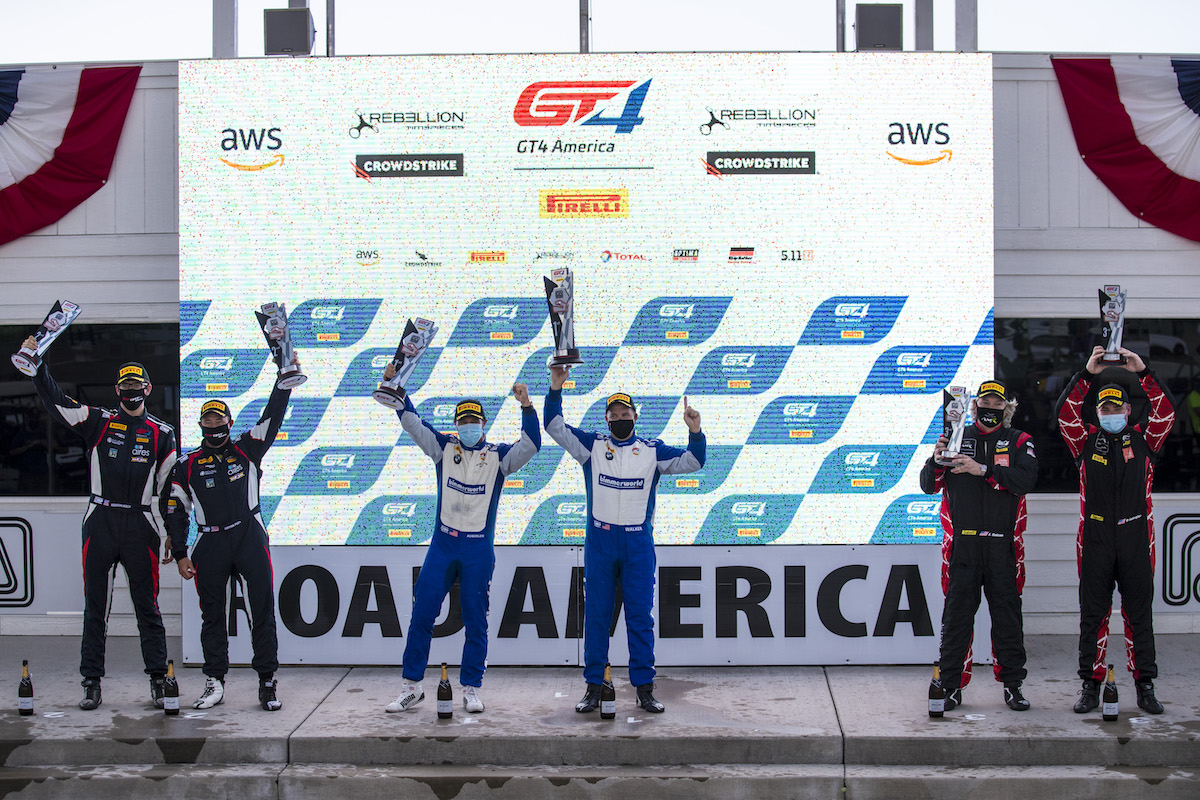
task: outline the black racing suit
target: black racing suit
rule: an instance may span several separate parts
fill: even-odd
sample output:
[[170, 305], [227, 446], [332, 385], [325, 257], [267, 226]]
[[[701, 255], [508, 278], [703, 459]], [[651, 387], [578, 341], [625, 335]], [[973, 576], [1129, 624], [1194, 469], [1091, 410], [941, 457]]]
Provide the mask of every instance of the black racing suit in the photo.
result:
[[158, 605], [160, 532], [166, 500], [165, 483], [177, 456], [175, 430], [146, 412], [136, 417], [121, 409], [113, 410], [85, 406], [64, 394], [50, 375], [48, 365], [43, 365], [32, 381], [51, 417], [86, 440], [92, 493], [82, 526], [82, 554], [84, 613], [80, 671], [84, 678], [102, 678], [105, 673], [105, 644], [112, 578], [118, 563], [124, 566], [137, 622], [146, 674], [165, 675], [167, 654], [165, 631]]
[[260, 494], [261, 461], [281, 428], [291, 391], [275, 387], [256, 426], [216, 448], [203, 445], [179, 460], [171, 475], [171, 493], [166, 520], [175, 559], [187, 557], [188, 518], [194, 512], [199, 534], [191, 555], [202, 618], [201, 638], [205, 676], [224, 678], [229, 668], [226, 596], [232, 575], [241, 575], [245, 580], [245, 594], [249, 608], [253, 653], [252, 666], [260, 675], [269, 676], [279, 667], [272, 565], [269, 550], [269, 538], [260, 513]]
[[1105, 678], [1107, 644], [1114, 584], [1120, 589], [1128, 667], [1136, 681], [1153, 680], [1157, 674], [1152, 615], [1155, 550], [1151, 494], [1155, 463], [1174, 421], [1174, 408], [1152, 373], [1147, 369], [1137, 375], [1150, 403], [1147, 423], [1129, 425], [1119, 434], [1110, 434], [1082, 419], [1082, 409], [1094, 376], [1084, 370], [1074, 377], [1058, 411], [1060, 431], [1076, 461], [1080, 477], [1081, 514], [1077, 538], [1080, 614], [1079, 677], [1100, 681]]
[[971, 676], [973, 628], [982, 588], [987, 597], [992, 626], [993, 671], [997, 680], [1007, 685], [1022, 682], [1026, 676], [1021, 599], [1025, 576], [1023, 535], [1026, 523], [1025, 495], [1036, 484], [1037, 466], [1032, 438], [1025, 432], [1002, 426], [986, 434], [973, 425], [965, 429], [961, 452], [988, 468], [984, 476], [957, 474], [928, 458], [920, 474], [920, 486], [927, 495], [942, 491], [941, 520], [943, 529], [942, 587], [945, 594], [939, 662], [942, 682], [949, 691], [968, 684]]

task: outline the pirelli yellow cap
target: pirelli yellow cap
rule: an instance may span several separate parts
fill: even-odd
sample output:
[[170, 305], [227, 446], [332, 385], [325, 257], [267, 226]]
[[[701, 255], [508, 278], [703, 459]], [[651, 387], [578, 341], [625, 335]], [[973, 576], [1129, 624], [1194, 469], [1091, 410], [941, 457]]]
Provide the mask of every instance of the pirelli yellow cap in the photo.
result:
[[1122, 405], [1128, 401], [1125, 390], [1119, 385], [1115, 384], [1111, 384], [1101, 388], [1097, 395], [1097, 407], [1106, 403], [1113, 403], [1118, 405]]
[[200, 413], [200, 418], [206, 414], [211, 413], [217, 413], [223, 416], [230, 416], [229, 409], [226, 403], [220, 400], [213, 399], [205, 402], [202, 407]]
[[614, 393], [607, 398], [606, 405], [606, 410], [613, 405], [616, 404], [624, 405], [631, 409], [636, 411], [633, 401], [630, 395], [623, 393]]
[[146, 383], [150, 382], [148, 372], [142, 364], [135, 362], [127, 362], [118, 368], [117, 384], [127, 380], [139, 380]]
[[994, 380], [990, 380], [981, 384], [976, 394], [978, 398], [990, 394], [998, 395], [1001, 399], [1007, 400], [1007, 390], [1002, 382]]
[[463, 417], [470, 416], [477, 416], [481, 421], [486, 422], [487, 418], [482, 406], [478, 401], [472, 400], [463, 400], [457, 404], [454, 418], [456, 425]]

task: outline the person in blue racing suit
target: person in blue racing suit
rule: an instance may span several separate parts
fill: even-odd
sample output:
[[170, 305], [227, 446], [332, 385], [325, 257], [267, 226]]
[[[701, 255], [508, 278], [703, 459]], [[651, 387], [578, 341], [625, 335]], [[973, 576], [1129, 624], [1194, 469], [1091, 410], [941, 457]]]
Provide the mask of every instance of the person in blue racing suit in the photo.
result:
[[[409, 711], [425, 698], [421, 682], [427, 667], [434, 623], [455, 580], [459, 580], [465, 639], [459, 677], [464, 709], [474, 714], [485, 711], [478, 692], [485, 671], [488, 642], [487, 621], [490, 585], [495, 563], [493, 547], [497, 507], [505, 479], [530, 461], [541, 447], [540, 425], [525, 384], [517, 383], [512, 390], [522, 409], [521, 438], [513, 445], [486, 442], [482, 428], [487, 416], [479, 402], [465, 399], [457, 404], [455, 412], [456, 435], [442, 434], [420, 418], [407, 395], [404, 408], [398, 412], [403, 429], [434, 463], [438, 482], [437, 521], [415, 588], [413, 606], [403, 658], [401, 694], [385, 708], [387, 712]], [[396, 372], [391, 364], [383, 376], [389, 380]]]
[[616, 392], [607, 399], [605, 416], [610, 434], [583, 431], [566, 424], [562, 415], [562, 388], [569, 374], [566, 367], [550, 367], [550, 388], [544, 403], [545, 430], [582, 466], [587, 498], [587, 531], [585, 541], [584, 672], [587, 688], [583, 698], [576, 706], [576, 712], [587, 713], [598, 708], [605, 666], [608, 659], [609, 633], [614, 615], [616, 586], [620, 584], [625, 611], [629, 654], [629, 679], [636, 688], [638, 706], [652, 713], [662, 713], [666, 707], [654, 697], [654, 637], [652, 613], [656, 568], [652, 528], [659, 475], [689, 473], [703, 468], [707, 448], [699, 413], [684, 400], [684, 420], [690, 432], [687, 449], [671, 447], [656, 439], [645, 439], [633, 435], [638, 414], [631, 396]]

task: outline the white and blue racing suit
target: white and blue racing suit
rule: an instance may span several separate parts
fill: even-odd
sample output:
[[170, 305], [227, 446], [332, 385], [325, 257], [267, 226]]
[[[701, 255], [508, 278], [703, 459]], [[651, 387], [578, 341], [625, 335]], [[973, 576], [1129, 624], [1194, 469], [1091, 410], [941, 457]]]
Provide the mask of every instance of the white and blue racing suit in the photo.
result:
[[403, 659], [403, 679], [412, 682], [421, 681], [427, 668], [433, 625], [455, 580], [459, 580], [465, 638], [459, 678], [462, 685], [480, 687], [487, 657], [489, 592], [495, 561], [493, 545], [497, 507], [505, 477], [517, 471], [535, 456], [541, 445], [539, 422], [533, 407], [522, 409], [522, 437], [514, 444], [492, 444], [482, 440], [472, 449], [461, 444], [456, 436], [440, 433], [422, 420], [406, 396], [404, 409], [398, 413], [403, 429], [435, 464], [438, 486], [436, 527], [414, 590], [414, 602]]
[[655, 677], [653, 603], [656, 569], [652, 528], [659, 475], [689, 473], [700, 469], [705, 463], [706, 439], [702, 432], [690, 433], [687, 449], [671, 447], [656, 439], [629, 438], [620, 442], [605, 434], [583, 431], [566, 424], [562, 416], [561, 390], [550, 390], [545, 398], [544, 414], [547, 433], [582, 465], [587, 497], [587, 531], [585, 541], [584, 676], [587, 683], [601, 684], [608, 656], [609, 636], [615, 610], [616, 585], [621, 584], [628, 640], [630, 682], [636, 686], [652, 683]]

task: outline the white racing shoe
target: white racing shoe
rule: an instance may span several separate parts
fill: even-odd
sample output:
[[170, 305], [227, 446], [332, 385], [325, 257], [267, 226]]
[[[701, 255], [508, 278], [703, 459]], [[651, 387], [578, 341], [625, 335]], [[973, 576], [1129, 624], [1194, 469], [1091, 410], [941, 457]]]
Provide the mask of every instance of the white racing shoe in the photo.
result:
[[223, 702], [224, 690], [224, 684], [222, 679], [209, 676], [206, 679], [205, 688], [201, 696], [193, 702], [192, 706], [196, 709], [207, 709], [212, 708]]
[[485, 710], [485, 706], [478, 693], [478, 687], [466, 686], [460, 685], [460, 690], [463, 706], [466, 711], [470, 713], [481, 713]]
[[410, 710], [423, 701], [425, 695], [421, 683], [409, 683], [405, 682], [401, 694], [393, 701], [386, 706], [386, 712], [391, 713], [401, 712]]

